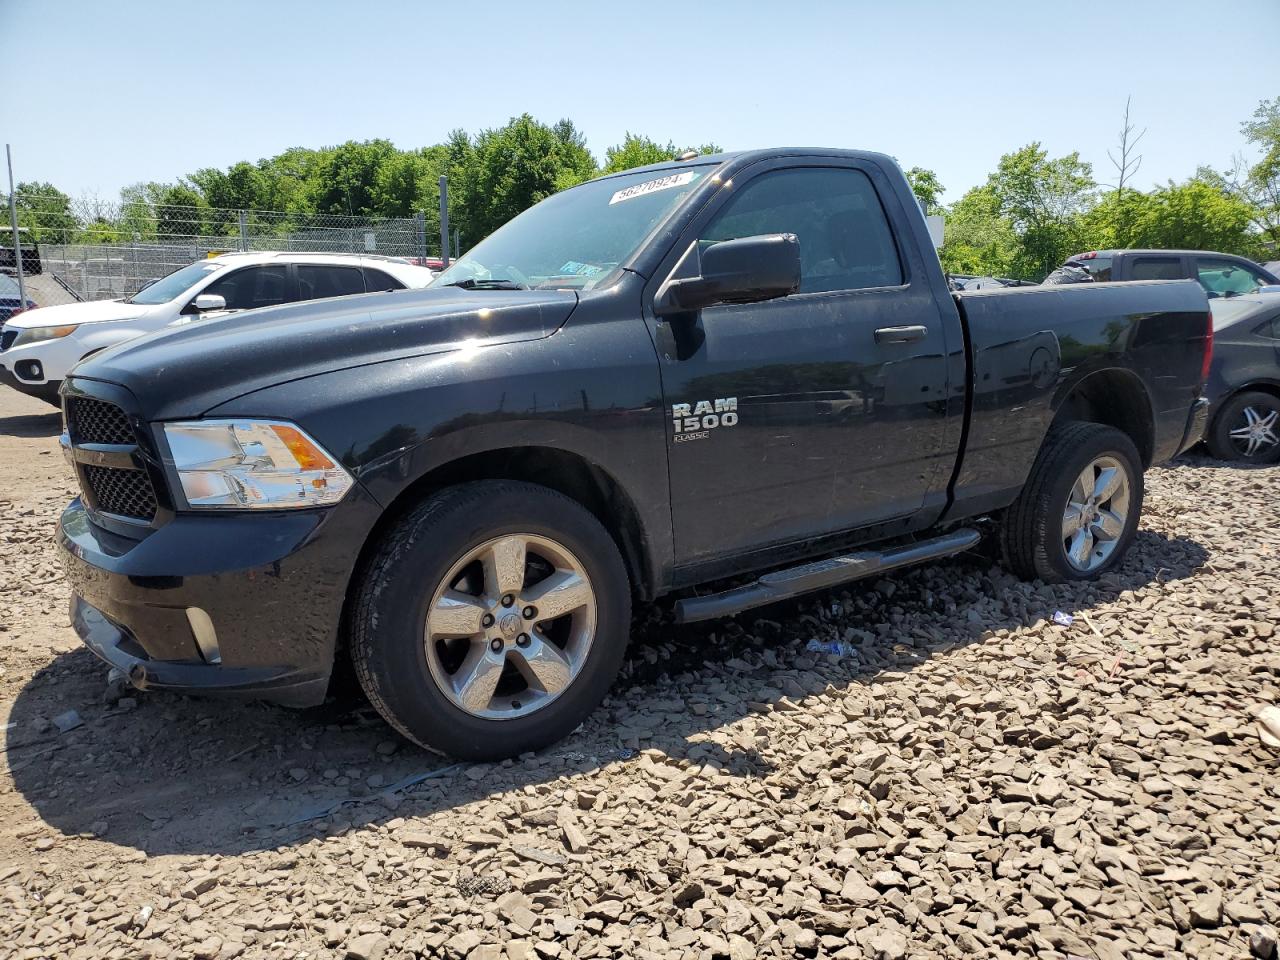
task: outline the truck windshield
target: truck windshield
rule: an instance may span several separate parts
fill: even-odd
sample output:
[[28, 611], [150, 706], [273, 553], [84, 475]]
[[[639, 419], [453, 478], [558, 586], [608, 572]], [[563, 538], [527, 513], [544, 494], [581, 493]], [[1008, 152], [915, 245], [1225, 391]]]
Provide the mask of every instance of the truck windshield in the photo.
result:
[[433, 282], [432, 286], [563, 288], [589, 289], [598, 284], [635, 251], [651, 229], [672, 212], [714, 165], [705, 164], [673, 170], [652, 171], [592, 181], [549, 197], [511, 220], [468, 252]]
[[220, 269], [223, 265], [207, 261], [198, 261], [180, 269], [150, 284], [133, 296], [128, 302], [141, 305], [156, 305], [169, 302], [180, 296], [199, 280]]

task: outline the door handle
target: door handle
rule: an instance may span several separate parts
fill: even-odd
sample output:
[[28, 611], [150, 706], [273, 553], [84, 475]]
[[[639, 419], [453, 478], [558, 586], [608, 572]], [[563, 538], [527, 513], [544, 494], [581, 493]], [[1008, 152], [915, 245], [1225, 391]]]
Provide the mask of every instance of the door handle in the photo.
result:
[[874, 332], [875, 341], [879, 344], [904, 343], [914, 342], [922, 340], [927, 336], [928, 328], [922, 325], [899, 326], [878, 328]]

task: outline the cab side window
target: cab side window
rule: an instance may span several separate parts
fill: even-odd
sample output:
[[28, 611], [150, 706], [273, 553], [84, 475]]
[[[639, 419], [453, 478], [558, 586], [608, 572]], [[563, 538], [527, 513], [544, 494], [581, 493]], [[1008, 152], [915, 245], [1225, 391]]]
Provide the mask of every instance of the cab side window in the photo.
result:
[[1233, 260], [1196, 257], [1197, 278], [1210, 297], [1228, 297], [1256, 292], [1258, 288], [1268, 282], [1264, 276]]
[[361, 269], [356, 267], [299, 264], [297, 268], [299, 288], [299, 300], [319, 299], [365, 293], [365, 284]]
[[281, 304], [288, 301], [288, 266], [272, 264], [242, 268], [229, 273], [203, 290], [204, 294], [219, 295], [225, 298], [227, 309], [242, 310]]
[[365, 289], [369, 292], [396, 290], [404, 289], [404, 284], [381, 270], [365, 267], [364, 271], [365, 281]]
[[700, 245], [762, 234], [791, 233], [798, 236], [802, 266], [800, 294], [900, 285], [903, 281], [903, 272], [890, 226], [870, 179], [859, 171], [841, 168], [803, 168], [765, 173], [749, 181], [704, 230]]
[[1181, 260], [1177, 258], [1150, 257], [1135, 259], [1131, 270], [1133, 280], [1179, 279], [1183, 278]]

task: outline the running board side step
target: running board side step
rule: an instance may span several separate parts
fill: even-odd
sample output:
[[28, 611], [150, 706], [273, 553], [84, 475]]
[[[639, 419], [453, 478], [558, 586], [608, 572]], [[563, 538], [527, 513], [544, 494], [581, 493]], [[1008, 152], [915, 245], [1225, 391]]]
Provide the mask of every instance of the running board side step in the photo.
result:
[[753, 583], [716, 594], [680, 599], [674, 606], [676, 623], [687, 623], [732, 615], [736, 613], [924, 561], [939, 559], [968, 550], [980, 541], [981, 535], [976, 529], [964, 528], [938, 537], [880, 551], [866, 550], [825, 559], [765, 574]]

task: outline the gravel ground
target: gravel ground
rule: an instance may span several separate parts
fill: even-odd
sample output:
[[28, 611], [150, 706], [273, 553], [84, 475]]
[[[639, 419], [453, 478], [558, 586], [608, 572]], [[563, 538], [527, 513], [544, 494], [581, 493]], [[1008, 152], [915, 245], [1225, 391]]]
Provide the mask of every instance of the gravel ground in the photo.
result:
[[[1150, 473], [1144, 528], [1124, 566], [1095, 586], [1055, 587], [1021, 583], [972, 556], [701, 628], [672, 628], [656, 610], [641, 614], [624, 674], [604, 707], [568, 740], [541, 754], [497, 765], [457, 766], [408, 746], [355, 697], [303, 712], [116, 689], [66, 625], [66, 594], [51, 539], [56, 515], [73, 488], [56, 448], [57, 416], [7, 390], [0, 390], [0, 716], [6, 728], [0, 794], [0, 955], [34, 957], [662, 958], [1011, 956], [1117, 958], [1270, 956], [1280, 912], [1280, 753], [1259, 740], [1255, 711], [1280, 699], [1279, 471], [1230, 469], [1196, 457]], [[835, 654], [810, 650], [812, 640], [843, 643]]]

